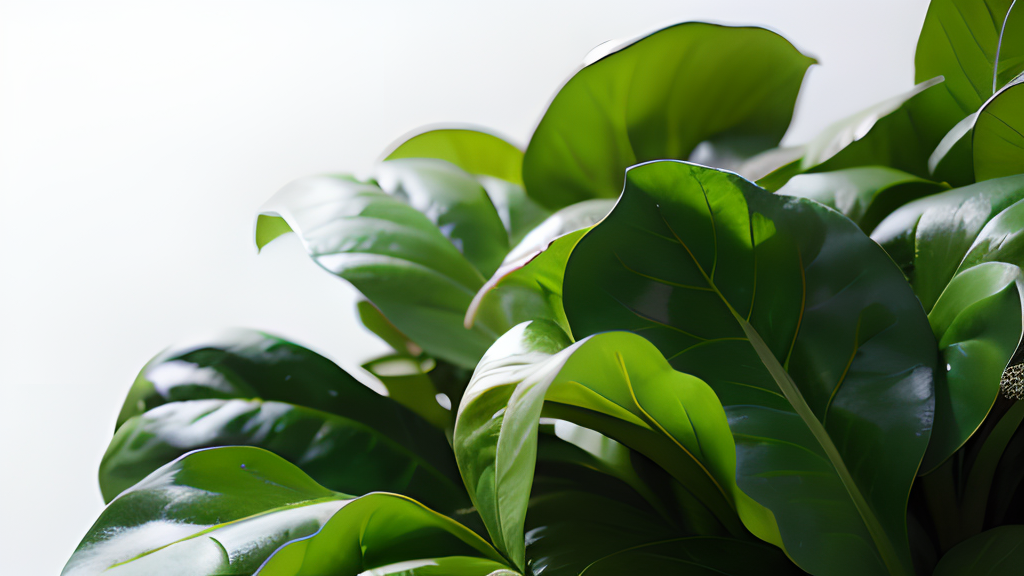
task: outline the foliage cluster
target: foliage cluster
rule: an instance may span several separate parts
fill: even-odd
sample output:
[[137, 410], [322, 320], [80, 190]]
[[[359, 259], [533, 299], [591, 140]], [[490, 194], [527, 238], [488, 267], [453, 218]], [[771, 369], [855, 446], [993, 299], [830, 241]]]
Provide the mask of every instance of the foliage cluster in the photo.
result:
[[[332, 175], [301, 178], [276, 194], [256, 218], [257, 247], [294, 232], [316, 264], [359, 289], [361, 322], [394, 350], [352, 375], [310, 350], [267, 334], [242, 329], [167, 350], [145, 365], [129, 393], [99, 472], [107, 506], [68, 563], [63, 574], [453, 575], [599, 575], [618, 574], [889, 576], [1009, 575], [1024, 572], [1024, 408], [1020, 359], [1024, 253], [1024, 12], [1010, 0], [933, 0], [918, 41], [914, 89], [835, 124], [806, 145], [780, 148], [811, 58], [768, 29], [683, 23], [598, 51], [558, 90], [524, 151], [485, 130], [431, 129], [394, 145], [368, 178]], [[384, 395], [363, 384], [368, 377], [387, 390]]]

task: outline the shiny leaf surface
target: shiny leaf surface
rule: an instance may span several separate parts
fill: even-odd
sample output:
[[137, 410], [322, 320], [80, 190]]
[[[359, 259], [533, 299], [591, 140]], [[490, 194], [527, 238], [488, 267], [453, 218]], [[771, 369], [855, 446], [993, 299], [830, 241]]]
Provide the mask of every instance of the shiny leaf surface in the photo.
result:
[[[432, 356], [445, 359], [464, 367], [472, 367], [490, 344], [506, 327], [506, 321], [496, 312], [485, 311], [471, 331], [463, 328], [463, 318], [473, 296], [484, 283], [484, 277], [440, 231], [432, 220], [401, 200], [385, 193], [375, 186], [335, 177], [311, 177], [296, 181], [279, 192], [265, 205], [257, 225], [257, 236], [272, 220], [266, 216], [283, 218], [298, 235], [310, 256], [326, 270], [350, 282], [365, 296], [403, 333]], [[504, 256], [503, 251], [492, 264], [496, 268]], [[425, 160], [395, 160], [394, 162], [429, 162]]]
[[1024, 70], [1024, 12], [1018, 8], [1010, 13], [1013, 0], [931, 0], [919, 38], [915, 58], [915, 82], [922, 82], [937, 76], [943, 76], [948, 87], [962, 110], [961, 117], [974, 113], [995, 92]]
[[564, 281], [566, 313], [576, 337], [620, 328], [640, 333], [659, 348], [674, 368], [701, 378], [714, 389], [725, 408], [737, 447], [737, 483], [742, 490], [774, 513], [786, 551], [803, 569], [815, 574], [912, 574], [905, 515], [908, 492], [928, 442], [934, 407], [932, 377], [936, 347], [925, 315], [899, 270], [883, 252], [849, 220], [813, 202], [771, 194], [732, 174], [679, 162], [654, 162], [630, 169], [624, 193], [610, 215], [583, 238], [570, 257]]
[[735, 511], [738, 507], [754, 532], [767, 538], [778, 537], [770, 515], [735, 487], [735, 449], [722, 408], [711, 389], [697, 378], [672, 370], [661, 354], [647, 341], [636, 335], [622, 332], [597, 335], [570, 345], [568, 337], [553, 323], [538, 321], [519, 325], [498, 340], [481, 361], [460, 406], [454, 436], [455, 453], [466, 485], [497, 547], [523, 566], [522, 532], [536, 454], [537, 428], [545, 402], [563, 408], [558, 416], [601, 432], [654, 460], [691, 492], [712, 516], [710, 522], [741, 533]]
[[[1024, 80], [1001, 91], [988, 101], [980, 110], [974, 127], [972, 142], [973, 149], [974, 171], [978, 181], [1024, 173]], [[1021, 14], [1018, 18], [1021, 22], [1020, 42], [1024, 47], [1024, 10], [1020, 10]], [[1020, 60], [1024, 66], [1024, 49]]]
[[595, 199], [577, 203], [558, 211], [533, 230], [508, 254], [500, 267], [475, 296], [466, 314], [466, 326], [472, 326], [479, 309], [489, 303], [499, 306], [503, 299], [527, 300], [532, 297], [538, 302], [533, 307], [516, 306], [518, 314], [511, 319], [517, 323], [534, 319], [547, 319], [559, 323], [564, 329], [568, 330], [561, 301], [563, 271], [570, 252], [584, 232], [608, 213], [614, 204], [613, 200]]
[[871, 166], [820, 173], [799, 175], [789, 180], [787, 184], [778, 190], [779, 194], [811, 199], [836, 209], [854, 221], [863, 230], [868, 233], [896, 208], [910, 201], [945, 190], [947, 186], [919, 178], [895, 169], [878, 166]]
[[[288, 462], [266, 451], [249, 447], [227, 447], [194, 452], [165, 465], [113, 501], [89, 531], [61, 574], [79, 576], [104, 573], [117, 574], [251, 574], [279, 547], [293, 541], [308, 542], [307, 538], [334, 539], [334, 558], [363, 570], [398, 561], [418, 559], [426, 547], [435, 555], [470, 555], [501, 562], [501, 557], [471, 531], [405, 497], [378, 493], [357, 499], [325, 489]], [[364, 525], [366, 529], [358, 535], [332, 530], [332, 525]], [[403, 540], [414, 539], [421, 544], [416, 548], [401, 545]]]
[[788, 127], [805, 71], [814, 62], [777, 34], [760, 28], [734, 28], [690, 21], [617, 45], [602, 45], [589, 55], [585, 65], [562, 87], [549, 106], [532, 137], [524, 157], [523, 174], [527, 192], [540, 203], [553, 209], [591, 198], [616, 198], [621, 189], [625, 168], [652, 159], [688, 159], [696, 152], [702, 162], [733, 166], [747, 157], [776, 146]]
[[257, 446], [279, 453], [329, 488], [353, 494], [385, 489], [416, 496], [449, 513], [467, 504], [449, 447], [443, 433], [403, 406], [370, 390], [327, 359], [298, 345], [259, 332], [237, 330], [198, 343], [167, 350], [149, 362], [139, 375], [122, 410], [121, 422], [100, 466], [100, 485], [107, 501], [169, 461], [194, 449], [237, 444]]
[[972, 576], [1014, 576], [1019, 574], [1024, 563], [1024, 525], [1007, 525], [989, 530], [958, 545], [941, 558], [932, 576], [962, 576], [968, 574]]

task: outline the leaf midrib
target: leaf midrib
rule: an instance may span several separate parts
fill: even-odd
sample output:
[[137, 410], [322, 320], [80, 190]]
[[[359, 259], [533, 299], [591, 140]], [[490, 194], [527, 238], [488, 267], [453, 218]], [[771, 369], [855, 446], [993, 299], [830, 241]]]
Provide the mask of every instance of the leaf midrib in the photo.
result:
[[674, 230], [662, 213], [659, 206], [658, 213], [666, 227], [680, 245], [684, 248], [707, 283], [726, 306], [734, 318], [743, 330], [761, 361], [765, 366], [789, 403], [811, 432], [815, 439], [825, 452], [865, 525], [885, 565], [891, 574], [908, 574], [893, 545], [890, 541], [884, 529], [858, 487], [841, 456], [821, 422], [817, 419], [802, 395], [792, 378], [779, 362], [759, 334], [732, 306], [705, 271], [693, 253]]

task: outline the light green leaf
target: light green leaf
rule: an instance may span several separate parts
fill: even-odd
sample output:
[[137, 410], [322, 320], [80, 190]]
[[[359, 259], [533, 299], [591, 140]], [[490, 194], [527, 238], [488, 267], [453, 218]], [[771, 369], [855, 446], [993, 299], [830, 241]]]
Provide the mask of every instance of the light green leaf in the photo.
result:
[[689, 21], [616, 45], [602, 45], [593, 51], [583, 66], [559, 91], [545, 113], [531, 139], [524, 158], [523, 174], [528, 194], [546, 207], [559, 208], [590, 198], [616, 198], [621, 188], [626, 167], [653, 159], [687, 159], [695, 155], [701, 162], [734, 167], [747, 158], [777, 145], [787, 129], [804, 75], [814, 60], [802, 54], [781, 36], [762, 28], [734, 28]]
[[610, 215], [582, 238], [570, 257], [564, 280], [566, 314], [576, 337], [612, 330], [636, 331], [656, 345], [674, 367], [706, 381], [724, 405], [737, 448], [738, 487], [774, 514], [787, 554], [807, 572], [833, 575], [912, 574], [905, 513], [909, 491], [928, 442], [934, 405], [932, 377], [936, 357], [934, 340], [925, 316], [904, 277], [886, 254], [848, 219], [814, 202], [771, 194], [733, 174], [679, 162], [651, 162], [629, 170], [625, 191]]
[[695, 529], [743, 531], [736, 519], [736, 507], [750, 520], [751, 530], [764, 538], [778, 538], [770, 514], [741, 493], [735, 486], [735, 450], [722, 407], [710, 389], [698, 379], [672, 370], [661, 354], [645, 339], [629, 333], [603, 333], [570, 345], [568, 338], [554, 323], [539, 321], [518, 325], [496, 342], [480, 363], [460, 405], [454, 437], [455, 454], [467, 488], [497, 547], [522, 567], [524, 559], [522, 535], [536, 453], [537, 426], [546, 401], [556, 416], [594, 429], [651, 458], [684, 485], [705, 508], [703, 516], [689, 519]]
[[[509, 309], [512, 322], [521, 322], [533, 319], [548, 319], [556, 322], [568, 331], [561, 300], [562, 274], [570, 252], [584, 232], [608, 213], [614, 204], [613, 200], [595, 199], [577, 203], [558, 211], [533, 230], [508, 254], [500, 267], [476, 294], [466, 314], [466, 326], [471, 327], [480, 308], [489, 305]], [[531, 301], [537, 302], [530, 307], [523, 304]]]

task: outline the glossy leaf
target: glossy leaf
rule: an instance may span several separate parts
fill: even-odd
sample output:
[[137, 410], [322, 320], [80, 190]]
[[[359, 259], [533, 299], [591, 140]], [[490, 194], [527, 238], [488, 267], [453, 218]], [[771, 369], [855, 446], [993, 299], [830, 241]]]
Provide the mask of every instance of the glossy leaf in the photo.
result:
[[958, 545], [941, 558], [932, 576], [961, 576], [969, 574], [973, 576], [1014, 576], [1020, 573], [1021, 568], [1024, 564], [1024, 525], [1008, 525], [998, 527], [987, 531]]
[[568, 330], [561, 301], [562, 274], [570, 252], [584, 232], [608, 213], [614, 204], [613, 200], [595, 199], [577, 203], [558, 211], [533, 230], [508, 254], [500, 267], [475, 296], [466, 314], [466, 326], [471, 327], [480, 308], [488, 303], [500, 306], [503, 299], [525, 300], [533, 296], [539, 303], [533, 307], [524, 309], [521, 305], [517, 315], [511, 319], [517, 323], [533, 319], [547, 319], [559, 323], [564, 329]]
[[588, 56], [585, 65], [562, 87], [549, 106], [532, 137], [524, 157], [523, 174], [527, 192], [540, 203], [556, 209], [590, 198], [615, 198], [621, 190], [624, 170], [629, 166], [658, 158], [687, 159], [696, 152], [702, 162], [733, 166], [744, 159], [777, 145], [788, 127], [805, 70], [814, 62], [777, 34], [761, 28], [735, 28], [692, 22], [673, 26], [617, 45], [602, 45]]
[[909, 91], [886, 100], [831, 125], [807, 145], [807, 151], [800, 164], [800, 171], [826, 172], [863, 166], [888, 166], [927, 179], [931, 178], [929, 167], [930, 156], [948, 132], [962, 117], [959, 109], [940, 77], [919, 84]]
[[167, 462], [194, 449], [237, 444], [258, 446], [277, 452], [332, 489], [358, 494], [385, 489], [420, 497], [448, 513], [465, 507], [467, 502], [444, 434], [398, 403], [373, 392], [324, 357], [292, 343], [258, 332], [237, 330], [198, 343], [165, 351], [147, 364], [135, 382], [122, 411], [120, 425], [100, 466], [100, 485], [107, 501]]
[[[434, 222], [404, 202], [383, 192], [375, 186], [335, 177], [311, 177], [294, 182], [281, 191], [265, 205], [257, 225], [257, 237], [273, 221], [265, 216], [283, 218], [298, 235], [310, 256], [326, 270], [350, 282], [379, 309], [397, 328], [432, 356], [445, 359], [464, 367], [472, 367], [490, 344], [506, 327], [506, 321], [496, 312], [485, 311], [472, 330], [463, 328], [463, 317], [474, 295], [484, 283], [484, 277], [437, 228]], [[500, 253], [493, 265], [497, 266], [504, 254]], [[441, 221], [439, 212], [434, 219]]]
[[544, 402], [564, 408], [557, 415], [605, 434], [654, 460], [687, 488], [710, 513], [728, 529], [737, 531], [736, 508], [748, 519], [751, 530], [765, 538], [778, 538], [770, 515], [735, 488], [735, 453], [725, 416], [714, 393], [699, 379], [672, 370], [661, 354], [645, 339], [630, 333], [604, 333], [570, 345], [567, 336], [553, 323], [537, 321], [521, 324], [499, 339], [482, 359], [460, 405], [453, 443], [462, 476], [495, 544], [521, 567], [523, 562], [522, 532], [536, 454], [537, 428]]
[[566, 313], [576, 337], [620, 328], [640, 333], [659, 348], [674, 368], [703, 379], [714, 389], [725, 408], [737, 447], [737, 483], [741, 489], [774, 513], [787, 554], [808, 573], [837, 575], [912, 574], [905, 515], [908, 492], [927, 444], [934, 407], [932, 384], [935, 346], [927, 320], [900, 271], [885, 254], [849, 220], [813, 202], [771, 194], [733, 174], [678, 162], [653, 162], [630, 169], [623, 194], [612, 213], [581, 240], [570, 257], [564, 281]]
[[929, 314], [929, 319], [945, 364], [945, 369], [936, 373], [936, 406], [934, 430], [921, 469], [921, 474], [931, 471], [962, 446], [975, 432], [987, 416], [999, 393], [1000, 379], [1021, 338], [1022, 330], [1021, 295], [1024, 291], [1020, 269], [1016, 266], [999, 262], [987, 262], [968, 268], [954, 276]]
[[779, 194], [811, 199], [836, 209], [854, 221], [867, 234], [890, 213], [900, 206], [912, 200], [945, 190], [947, 186], [919, 178], [895, 169], [878, 166], [871, 166], [820, 173], [799, 175], [789, 180], [787, 184], [778, 190]]
[[930, 311], [986, 223], [1003, 210], [1024, 197], [1024, 176], [1015, 176], [983, 182], [943, 192], [908, 203], [894, 212], [879, 224], [871, 234], [872, 239], [882, 245], [886, 251], [907, 274], [926, 311]]
[[427, 373], [437, 364], [431, 359], [427, 358], [420, 359], [398, 354], [376, 358], [362, 366], [380, 381], [388, 391], [388, 397], [416, 413], [435, 426], [443, 430], [448, 430], [455, 421], [449, 407], [441, 406], [443, 393]]
[[1019, 9], [1009, 12], [1014, 0], [931, 0], [919, 38], [915, 58], [915, 78], [918, 83], [942, 75], [949, 89], [961, 108], [961, 117], [974, 113], [998, 89], [1024, 70], [1024, 12]]
[[[1024, 173], [1024, 77], [1020, 82], [1001, 91], [988, 101], [979, 111], [975, 124], [972, 138], [974, 171], [978, 181]], [[1020, 10], [1021, 14], [1018, 18], [1021, 22], [1020, 41], [1022, 48], [1021, 61], [1024, 68], [1024, 10]]]
[[498, 137], [481, 131], [468, 129], [436, 129], [421, 133], [400, 143], [393, 151], [386, 155], [386, 159], [409, 158], [433, 158], [448, 161], [476, 177], [487, 193], [508, 233], [510, 246], [518, 243], [524, 235], [540, 223], [550, 213], [526, 195], [522, 180], [522, 165], [523, 153], [517, 147]]
[[[274, 551], [289, 542], [315, 536], [323, 541], [333, 536], [334, 557], [362, 570], [403, 560], [414, 560], [428, 548], [433, 555], [469, 555], [501, 562], [501, 557], [473, 532], [405, 497], [379, 493], [355, 499], [323, 488], [288, 462], [266, 451], [249, 447], [227, 447], [193, 452], [162, 467], [114, 500], [91, 528], [61, 574], [79, 576], [102, 573], [121, 574], [246, 574], [255, 572]], [[332, 529], [333, 525], [365, 525], [361, 538]], [[420, 544], [415, 548], [401, 545], [410, 538]]]
[[522, 185], [521, 169], [523, 153], [514, 145], [499, 137], [480, 130], [461, 128], [440, 128], [425, 131], [403, 140], [396, 144], [391, 151], [385, 154], [385, 160], [408, 158], [433, 158], [447, 161], [472, 174], [489, 176]]

